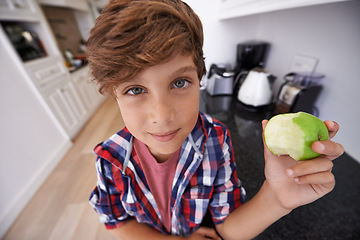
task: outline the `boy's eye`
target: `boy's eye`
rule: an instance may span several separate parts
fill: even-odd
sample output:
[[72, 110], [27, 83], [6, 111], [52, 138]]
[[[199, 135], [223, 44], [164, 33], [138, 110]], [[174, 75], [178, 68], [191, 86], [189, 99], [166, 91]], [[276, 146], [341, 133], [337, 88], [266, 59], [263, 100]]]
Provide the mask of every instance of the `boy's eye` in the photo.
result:
[[135, 87], [130, 89], [127, 91], [128, 94], [133, 95], [138, 95], [144, 92], [145, 90], [143, 88], [139, 87]]
[[186, 86], [188, 86], [186, 85], [190, 83], [186, 80], [184, 79], [178, 79], [180, 80], [176, 80], [174, 83], [174, 87], [177, 88], [182, 88]]

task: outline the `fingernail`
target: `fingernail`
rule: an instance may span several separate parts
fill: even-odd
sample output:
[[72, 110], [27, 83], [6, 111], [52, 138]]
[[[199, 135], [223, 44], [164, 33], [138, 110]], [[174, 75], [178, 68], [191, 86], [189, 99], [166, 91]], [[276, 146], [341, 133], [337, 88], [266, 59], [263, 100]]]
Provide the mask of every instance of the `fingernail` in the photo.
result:
[[299, 183], [299, 178], [297, 177], [293, 179], [295, 180], [294, 181], [297, 183]]
[[288, 176], [293, 176], [294, 175], [294, 171], [293, 170], [289, 168], [289, 169], [286, 170]]
[[335, 124], [333, 121], [330, 121], [331, 124], [330, 124], [332, 128]]
[[323, 145], [321, 142], [320, 142], [315, 143], [319, 146], [317, 147], [320, 152], [324, 151], [325, 149], [324, 143]]

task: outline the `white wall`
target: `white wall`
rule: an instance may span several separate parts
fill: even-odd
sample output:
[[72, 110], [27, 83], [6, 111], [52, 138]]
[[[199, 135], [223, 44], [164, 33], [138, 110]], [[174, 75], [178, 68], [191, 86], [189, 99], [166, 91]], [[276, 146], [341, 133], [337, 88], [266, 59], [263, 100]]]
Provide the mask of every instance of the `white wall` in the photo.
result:
[[12, 62], [11, 58], [4, 46], [0, 43], [0, 72], [1, 76], [0, 85], [0, 115], [1, 113], [0, 128], [1, 135], [0, 140], [0, 150], [1, 154], [0, 161], [0, 190], [1, 194], [0, 203], [0, 239], [11, 225], [23, 208], [45, 180], [48, 175], [66, 152], [71, 144], [70, 140], [58, 130], [57, 126], [53, 122], [21, 73]]
[[335, 140], [343, 144], [346, 152], [360, 162], [360, 149], [358, 145], [358, 137], [360, 133], [360, 129], [357, 125], [360, 117], [360, 96], [359, 92], [360, 88], [360, 45], [360, 1], [351, 1], [319, 5], [272, 12], [226, 20], [217, 21], [217, 11], [220, 0], [187, 0], [188, 4], [196, 11], [204, 24], [205, 40], [204, 49], [207, 67], [212, 63], [235, 63], [236, 44], [249, 40], [263, 40], [272, 43], [266, 68], [279, 78], [274, 88], [279, 85], [284, 75], [289, 72], [295, 55], [300, 54], [315, 57], [320, 60], [316, 71], [326, 75], [323, 84], [324, 88], [316, 104], [320, 111], [320, 118], [335, 120], [342, 126]]
[[[360, 134], [360, 130], [358, 126], [358, 120], [360, 117], [360, 109], [359, 105], [360, 99], [360, 75], [355, 75], [359, 72], [360, 62], [360, 29], [359, 25], [360, 21], [360, 0], [315, 6], [265, 14], [261, 16], [258, 38], [267, 40], [273, 43], [273, 48], [269, 56], [268, 63], [268, 68], [275, 72], [278, 76], [282, 76], [289, 71], [293, 56], [300, 53], [301, 54], [313, 56], [320, 60], [316, 71], [326, 75], [323, 81], [324, 88], [318, 100], [317, 105], [320, 111], [320, 118], [325, 119], [331, 119], [340, 123], [341, 129], [336, 139], [344, 145], [346, 151], [360, 162], [360, 150], [358, 146], [359, 142], [357, 138]], [[280, 62], [284, 64], [277, 64]]]

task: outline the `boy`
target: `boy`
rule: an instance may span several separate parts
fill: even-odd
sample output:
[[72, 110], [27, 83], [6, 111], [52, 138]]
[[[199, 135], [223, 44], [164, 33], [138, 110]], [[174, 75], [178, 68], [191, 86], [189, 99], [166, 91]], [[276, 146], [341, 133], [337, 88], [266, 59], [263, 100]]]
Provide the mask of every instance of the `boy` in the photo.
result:
[[[342, 145], [331, 141], [313, 143], [313, 149], [323, 155], [318, 158], [298, 164], [288, 156], [275, 157], [265, 146], [265, 170], [266, 180], [256, 196], [244, 204], [244, 193], [237, 175], [229, 132], [223, 124], [198, 111], [200, 78], [206, 73], [202, 49], [203, 39], [202, 25], [199, 19], [189, 6], [179, 0], [113, 0], [106, 6], [91, 32], [88, 42], [89, 62], [93, 77], [100, 86], [100, 92], [109, 94], [115, 97], [121, 112], [126, 127], [94, 149], [97, 156], [96, 166], [98, 175], [98, 185], [90, 195], [90, 202], [99, 214], [101, 220], [112, 233], [122, 239], [220, 239], [218, 234], [225, 239], [250, 239], [261, 233], [264, 229], [296, 207], [309, 203], [323, 196], [333, 189], [335, 182], [331, 172], [333, 159], [341, 155], [343, 151]], [[200, 226], [208, 211], [216, 227], [214, 229]], [[325, 121], [332, 138], [340, 128], [335, 122]]]

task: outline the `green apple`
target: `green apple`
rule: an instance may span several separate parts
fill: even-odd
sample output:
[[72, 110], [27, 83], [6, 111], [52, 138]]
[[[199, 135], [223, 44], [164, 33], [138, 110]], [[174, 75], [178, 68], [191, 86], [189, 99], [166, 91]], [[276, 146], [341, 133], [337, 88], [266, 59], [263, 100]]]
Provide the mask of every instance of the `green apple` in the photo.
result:
[[303, 112], [296, 113], [289, 113], [276, 115], [270, 119], [265, 128], [264, 135], [265, 144], [273, 154], [280, 155], [289, 155], [294, 159], [298, 161], [315, 158], [320, 155], [312, 150], [311, 146], [313, 142], [320, 140], [329, 140], [329, 135], [328, 130], [323, 121], [313, 115]]

